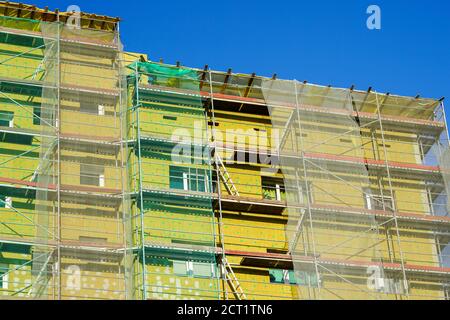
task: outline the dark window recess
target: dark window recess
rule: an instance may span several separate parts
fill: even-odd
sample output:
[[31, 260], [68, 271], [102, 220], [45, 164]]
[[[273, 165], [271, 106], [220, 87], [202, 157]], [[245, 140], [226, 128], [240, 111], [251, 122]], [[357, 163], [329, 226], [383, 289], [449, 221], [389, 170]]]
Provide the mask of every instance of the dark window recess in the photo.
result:
[[98, 115], [100, 114], [100, 108], [98, 103], [95, 103], [91, 101], [80, 101], [80, 112], [81, 112]]
[[285, 200], [285, 190], [284, 183], [282, 179], [274, 179], [266, 177], [261, 177], [262, 190], [262, 194], [264, 199], [275, 200], [280, 201]]
[[167, 120], [171, 120], [176, 121], [177, 119], [177, 117], [172, 116], [168, 116], [164, 115], [163, 118], [163, 119]]
[[104, 186], [104, 168], [100, 166], [88, 164], [81, 164], [80, 169], [80, 184], [86, 185], [99, 186]]
[[[208, 126], [213, 126], [213, 122], [212, 121], [208, 121]], [[220, 125], [219, 124], [218, 122], [215, 122], [215, 125], [216, 127]]]
[[28, 37], [23, 35], [3, 34], [0, 37], [0, 42], [5, 43], [13, 44], [17, 46], [21, 46], [32, 47], [37, 48], [44, 45], [43, 39], [40, 40], [33, 37]]
[[1, 83], [0, 84], [0, 90], [4, 93], [20, 94], [20, 95], [24, 96], [41, 97], [42, 95], [42, 88], [41, 88], [37, 86], [21, 85], [17, 83], [11, 83], [3, 82]]
[[13, 144], [30, 145], [32, 144], [33, 136], [29, 135], [16, 134], [12, 133], [0, 133], [0, 142], [13, 143]]
[[33, 109], [33, 124], [36, 125], [40, 125], [41, 119], [40, 120], [41, 114], [41, 107], [39, 106], [34, 106]]
[[[386, 144], [384, 145], [386, 148], [390, 148], [392, 146], [388, 144]], [[378, 146], [383, 147], [383, 145], [384, 144], [378, 144]]]
[[264, 129], [256, 128], [252, 128], [256, 131], [266, 132], [266, 130]]
[[1, 263], [0, 263], [0, 289], [6, 289], [7, 287], [8, 276], [6, 275], [9, 271], [9, 267], [7, 264]]
[[5, 208], [6, 206], [5, 199], [6, 201], [6, 196], [2, 195], [0, 195], [0, 208]]
[[340, 139], [340, 142], [348, 143], [352, 143], [352, 140], [348, 139]]
[[290, 284], [291, 285], [296, 284], [304, 286], [308, 286], [308, 285], [316, 287], [318, 286], [319, 282], [317, 278], [317, 274], [313, 272], [303, 271], [284, 270], [278, 269], [269, 269], [269, 277], [271, 283]]
[[12, 121], [14, 117], [14, 113], [13, 112], [0, 110], [0, 126], [5, 127], [9, 127], [10, 125], [10, 121]]
[[366, 209], [373, 210], [380, 210], [391, 211], [395, 210], [395, 201], [391, 196], [390, 192], [384, 191], [382, 196], [380, 190], [372, 189], [368, 188], [364, 188], [364, 194], [365, 205]]

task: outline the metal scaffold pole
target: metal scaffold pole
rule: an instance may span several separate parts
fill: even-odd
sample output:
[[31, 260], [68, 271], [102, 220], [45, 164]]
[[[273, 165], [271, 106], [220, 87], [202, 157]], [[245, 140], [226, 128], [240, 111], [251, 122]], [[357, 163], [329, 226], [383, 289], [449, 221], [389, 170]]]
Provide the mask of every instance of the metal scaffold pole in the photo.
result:
[[[206, 100], [204, 103], [204, 117], [205, 133], [205, 137], [202, 136], [202, 141], [201, 146], [206, 150], [202, 150], [202, 161], [207, 161], [209, 171], [208, 180], [207, 192], [211, 195], [215, 194], [214, 193], [213, 169], [212, 169], [215, 163], [212, 158], [211, 151], [215, 151], [210, 146], [210, 134], [208, 128], [209, 116], [209, 112], [208, 103], [212, 100]], [[216, 243], [217, 237], [215, 227], [215, 213], [212, 207], [212, 229], [214, 246], [216, 247]], [[221, 281], [221, 277], [217, 275], [217, 285], [220, 289]], [[220, 299], [220, 290], [218, 290], [217, 295], [217, 299]], [[212, 141], [214, 136], [211, 129], [211, 139]], [[207, 156], [205, 158], [205, 152], [207, 152]], [[213, 200], [211, 198], [211, 206]], [[216, 269], [216, 274], [219, 273]], [[203, 72], [206, 73], [207, 69]], [[220, 231], [219, 233], [219, 239], [220, 237]]]
[[56, 56], [57, 62], [57, 80], [56, 78], [57, 86], [57, 108], [56, 112], [57, 114], [56, 118], [57, 142], [57, 208], [57, 226], [58, 230], [57, 235], [57, 256], [58, 261], [57, 265], [58, 277], [58, 300], [61, 300], [62, 296], [62, 274], [61, 251], [62, 230], [61, 213], [61, 151], [60, 146], [61, 124], [61, 110], [60, 106], [61, 102], [61, 57], [61, 48], [60, 46], [61, 30], [65, 26], [60, 26], [58, 20], [57, 31], [57, 51]]
[[[145, 240], [144, 208], [143, 193], [143, 178], [142, 165], [141, 142], [140, 119], [140, 111], [139, 84], [139, 73], [138, 66], [136, 63], [135, 70], [135, 96], [136, 100], [133, 112], [135, 112], [136, 116], [137, 135], [138, 157], [139, 183], [139, 207], [141, 227], [141, 234], [142, 274], [142, 278], [143, 300], [147, 300], [147, 296], [146, 283], [147, 279], [146, 270]], [[136, 143], [136, 141], [133, 142]]]
[[123, 231], [122, 235], [123, 247], [123, 264], [124, 290], [125, 300], [131, 300], [133, 296], [131, 292], [133, 283], [130, 278], [131, 268], [128, 264], [129, 258], [128, 256], [131, 244], [128, 241], [127, 237], [132, 235], [130, 223], [131, 223], [131, 215], [127, 208], [128, 204], [129, 179], [128, 172], [128, 167], [125, 162], [127, 151], [127, 134], [124, 129], [126, 124], [127, 116], [127, 107], [126, 94], [124, 94], [124, 89], [127, 90], [127, 85], [125, 75], [121, 73], [123, 72], [123, 54], [121, 46], [120, 33], [120, 23], [117, 23], [117, 27], [115, 33], [115, 41], [119, 47], [119, 51], [114, 61], [117, 67], [119, 93], [118, 104], [118, 111], [120, 131], [119, 141], [120, 155], [120, 167], [121, 169], [119, 173], [121, 183], [122, 201], [122, 214], [120, 218]]
[[[377, 109], [376, 108], [379, 124], [380, 132], [382, 140], [385, 167], [387, 174], [389, 190], [391, 199], [394, 199], [394, 194], [391, 176], [390, 170], [390, 166], [388, 162], [388, 156], [385, 139], [385, 135], [383, 127], [383, 123], [381, 117], [381, 107], [383, 103], [380, 104], [378, 97], [378, 93], [376, 91], [375, 93]], [[401, 243], [400, 233], [398, 221], [397, 216], [397, 208], [393, 205], [392, 211], [396, 233], [397, 240], [400, 257], [400, 261], [403, 278], [403, 284], [407, 297], [409, 297], [409, 288], [405, 268], [404, 255]], [[383, 200], [383, 189], [380, 189], [381, 195]], [[387, 94], [385, 100], [388, 96]], [[384, 200], [383, 203], [384, 206]]]
[[[207, 73], [208, 72], [209, 91], [209, 95], [211, 110], [212, 129], [211, 130], [212, 150], [215, 156], [213, 156], [216, 174], [216, 184], [218, 200], [218, 208], [219, 212], [218, 221], [218, 227], [219, 239], [221, 246], [220, 272], [223, 276], [222, 280], [225, 293], [225, 299], [228, 300], [228, 291], [226, 286], [227, 272], [226, 268], [224, 264], [226, 260], [225, 249], [225, 244], [223, 228], [222, 206], [221, 201], [221, 187], [219, 177], [219, 167], [217, 159], [218, 154], [215, 129], [216, 127], [215, 122], [214, 97], [213, 99], [212, 78], [211, 71], [208, 67]], [[209, 142], [208, 144], [207, 144], [209, 149]]]
[[[447, 141], [444, 145], [444, 148], [450, 148], [450, 134], [448, 128], [447, 113], [445, 109], [444, 98], [442, 98], [440, 102], [440, 107], [442, 111], [443, 120], [444, 122], [446, 135], [445, 137]], [[435, 239], [437, 239], [437, 244], [439, 255], [439, 259], [441, 262], [441, 267], [445, 267], [442, 262], [444, 261], [443, 252], [441, 248], [441, 244], [439, 240], [439, 236], [437, 235], [436, 234]], [[446, 300], [450, 300], [450, 282], [448, 283], [444, 283], [443, 286], [444, 296]], [[450, 196], [448, 193], [449, 190], [446, 190], [447, 196], [447, 206], [449, 203]], [[442, 156], [442, 153], [440, 145], [439, 147], [440, 152], [439, 156]], [[446, 215], [449, 216], [450, 214], [447, 209]]]
[[448, 125], [447, 116], [446, 117], [447, 111], [446, 113], [444, 101], [443, 99], [440, 103], [440, 106], [442, 110], [443, 116], [445, 127], [447, 142], [448, 146], [450, 146], [450, 134], [448, 129]]
[[[294, 89], [295, 97], [295, 104], [297, 116], [299, 135], [300, 135], [299, 140], [300, 143], [298, 151], [302, 159], [303, 171], [303, 178], [305, 183], [307, 208], [308, 212], [309, 224], [311, 231], [311, 242], [314, 258], [314, 265], [316, 276], [317, 282], [317, 289], [319, 298], [320, 300], [321, 292], [320, 278], [319, 265], [317, 259], [318, 258], [316, 248], [314, 228], [313, 221], [313, 217], [310, 200], [311, 199], [310, 192], [308, 185], [307, 164], [305, 158], [306, 149], [303, 142], [302, 127], [301, 121], [300, 110], [299, 94], [300, 94], [301, 96], [302, 92], [299, 93], [297, 88], [298, 81], [294, 80], [293, 82], [295, 90]], [[294, 241], [298, 241], [298, 232], [302, 232], [296, 228], [295, 234]], [[301, 190], [298, 190], [299, 197], [303, 197]], [[294, 248], [290, 247], [288, 252], [292, 255], [292, 249]], [[297, 177], [297, 188], [298, 186], [299, 180]], [[297, 174], [298, 168], [296, 168], [296, 176]], [[292, 245], [296, 246], [296, 243], [292, 243]], [[303, 220], [303, 216], [300, 221], [301, 223]], [[297, 227], [301, 227], [301, 225]]]

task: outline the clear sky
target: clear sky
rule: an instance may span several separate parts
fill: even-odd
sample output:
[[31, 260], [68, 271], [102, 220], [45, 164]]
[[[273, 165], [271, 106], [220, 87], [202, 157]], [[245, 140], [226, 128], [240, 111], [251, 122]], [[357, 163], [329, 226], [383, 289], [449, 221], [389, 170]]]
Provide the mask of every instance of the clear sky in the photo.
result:
[[[124, 0], [29, 0], [34, 4], [64, 11], [70, 3], [80, 6], [82, 11], [121, 17], [123, 20], [120, 27], [126, 50], [147, 53], [152, 60], [163, 58], [165, 63], [174, 63], [178, 61], [187, 66], [202, 67], [206, 64], [217, 71], [231, 68], [236, 72], [252, 73], [269, 76], [276, 72], [279, 78], [305, 80], [317, 84], [349, 87], [353, 84], [359, 89], [366, 89], [370, 86], [379, 91], [407, 95], [420, 95], [434, 98], [447, 97], [448, 111], [450, 107], [450, 0], [307, 0], [278, 1], [228, 0], [220, 1], [172, 0], [168, 1]], [[381, 30], [369, 30], [366, 26], [366, 9], [371, 3], [381, 7]]]

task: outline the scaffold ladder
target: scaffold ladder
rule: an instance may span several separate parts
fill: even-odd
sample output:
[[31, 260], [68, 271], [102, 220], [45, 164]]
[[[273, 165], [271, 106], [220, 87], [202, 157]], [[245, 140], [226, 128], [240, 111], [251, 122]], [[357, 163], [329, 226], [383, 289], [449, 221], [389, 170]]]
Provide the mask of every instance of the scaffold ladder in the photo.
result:
[[289, 133], [289, 129], [295, 117], [296, 113], [294, 110], [290, 115], [283, 130], [283, 134], [278, 147], [279, 147], [280, 150], [284, 145], [287, 139]]
[[34, 297], [38, 298], [48, 287], [49, 278], [48, 277], [48, 272], [47, 270], [50, 262], [53, 256], [53, 252], [49, 252], [47, 258], [43, 264], [42, 262], [42, 265], [38, 274], [34, 282], [31, 286], [28, 292], [27, 296], [29, 297], [34, 294], [32, 293], [35, 292]]
[[230, 194], [234, 196], [239, 196], [239, 193], [231, 178], [231, 177], [224, 164], [220, 156], [216, 153], [216, 162], [217, 160], [219, 174], [224, 183], [226, 188], [229, 193]]
[[227, 282], [232, 290], [233, 294], [237, 300], [246, 300], [247, 298], [235, 274], [231, 266], [225, 256], [222, 259], [222, 263], [224, 267], [225, 270], [224, 275]]

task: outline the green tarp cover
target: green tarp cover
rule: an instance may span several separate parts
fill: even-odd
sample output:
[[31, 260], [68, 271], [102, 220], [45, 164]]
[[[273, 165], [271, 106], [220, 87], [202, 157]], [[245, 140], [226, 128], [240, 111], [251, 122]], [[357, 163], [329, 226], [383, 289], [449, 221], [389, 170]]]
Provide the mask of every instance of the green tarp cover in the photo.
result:
[[167, 66], [155, 63], [147, 62], [140, 62], [136, 61], [128, 66], [129, 69], [136, 71], [140, 74], [146, 75], [148, 78], [148, 84], [172, 87], [194, 90], [199, 90], [198, 72], [191, 69], [183, 69], [185, 68]]

